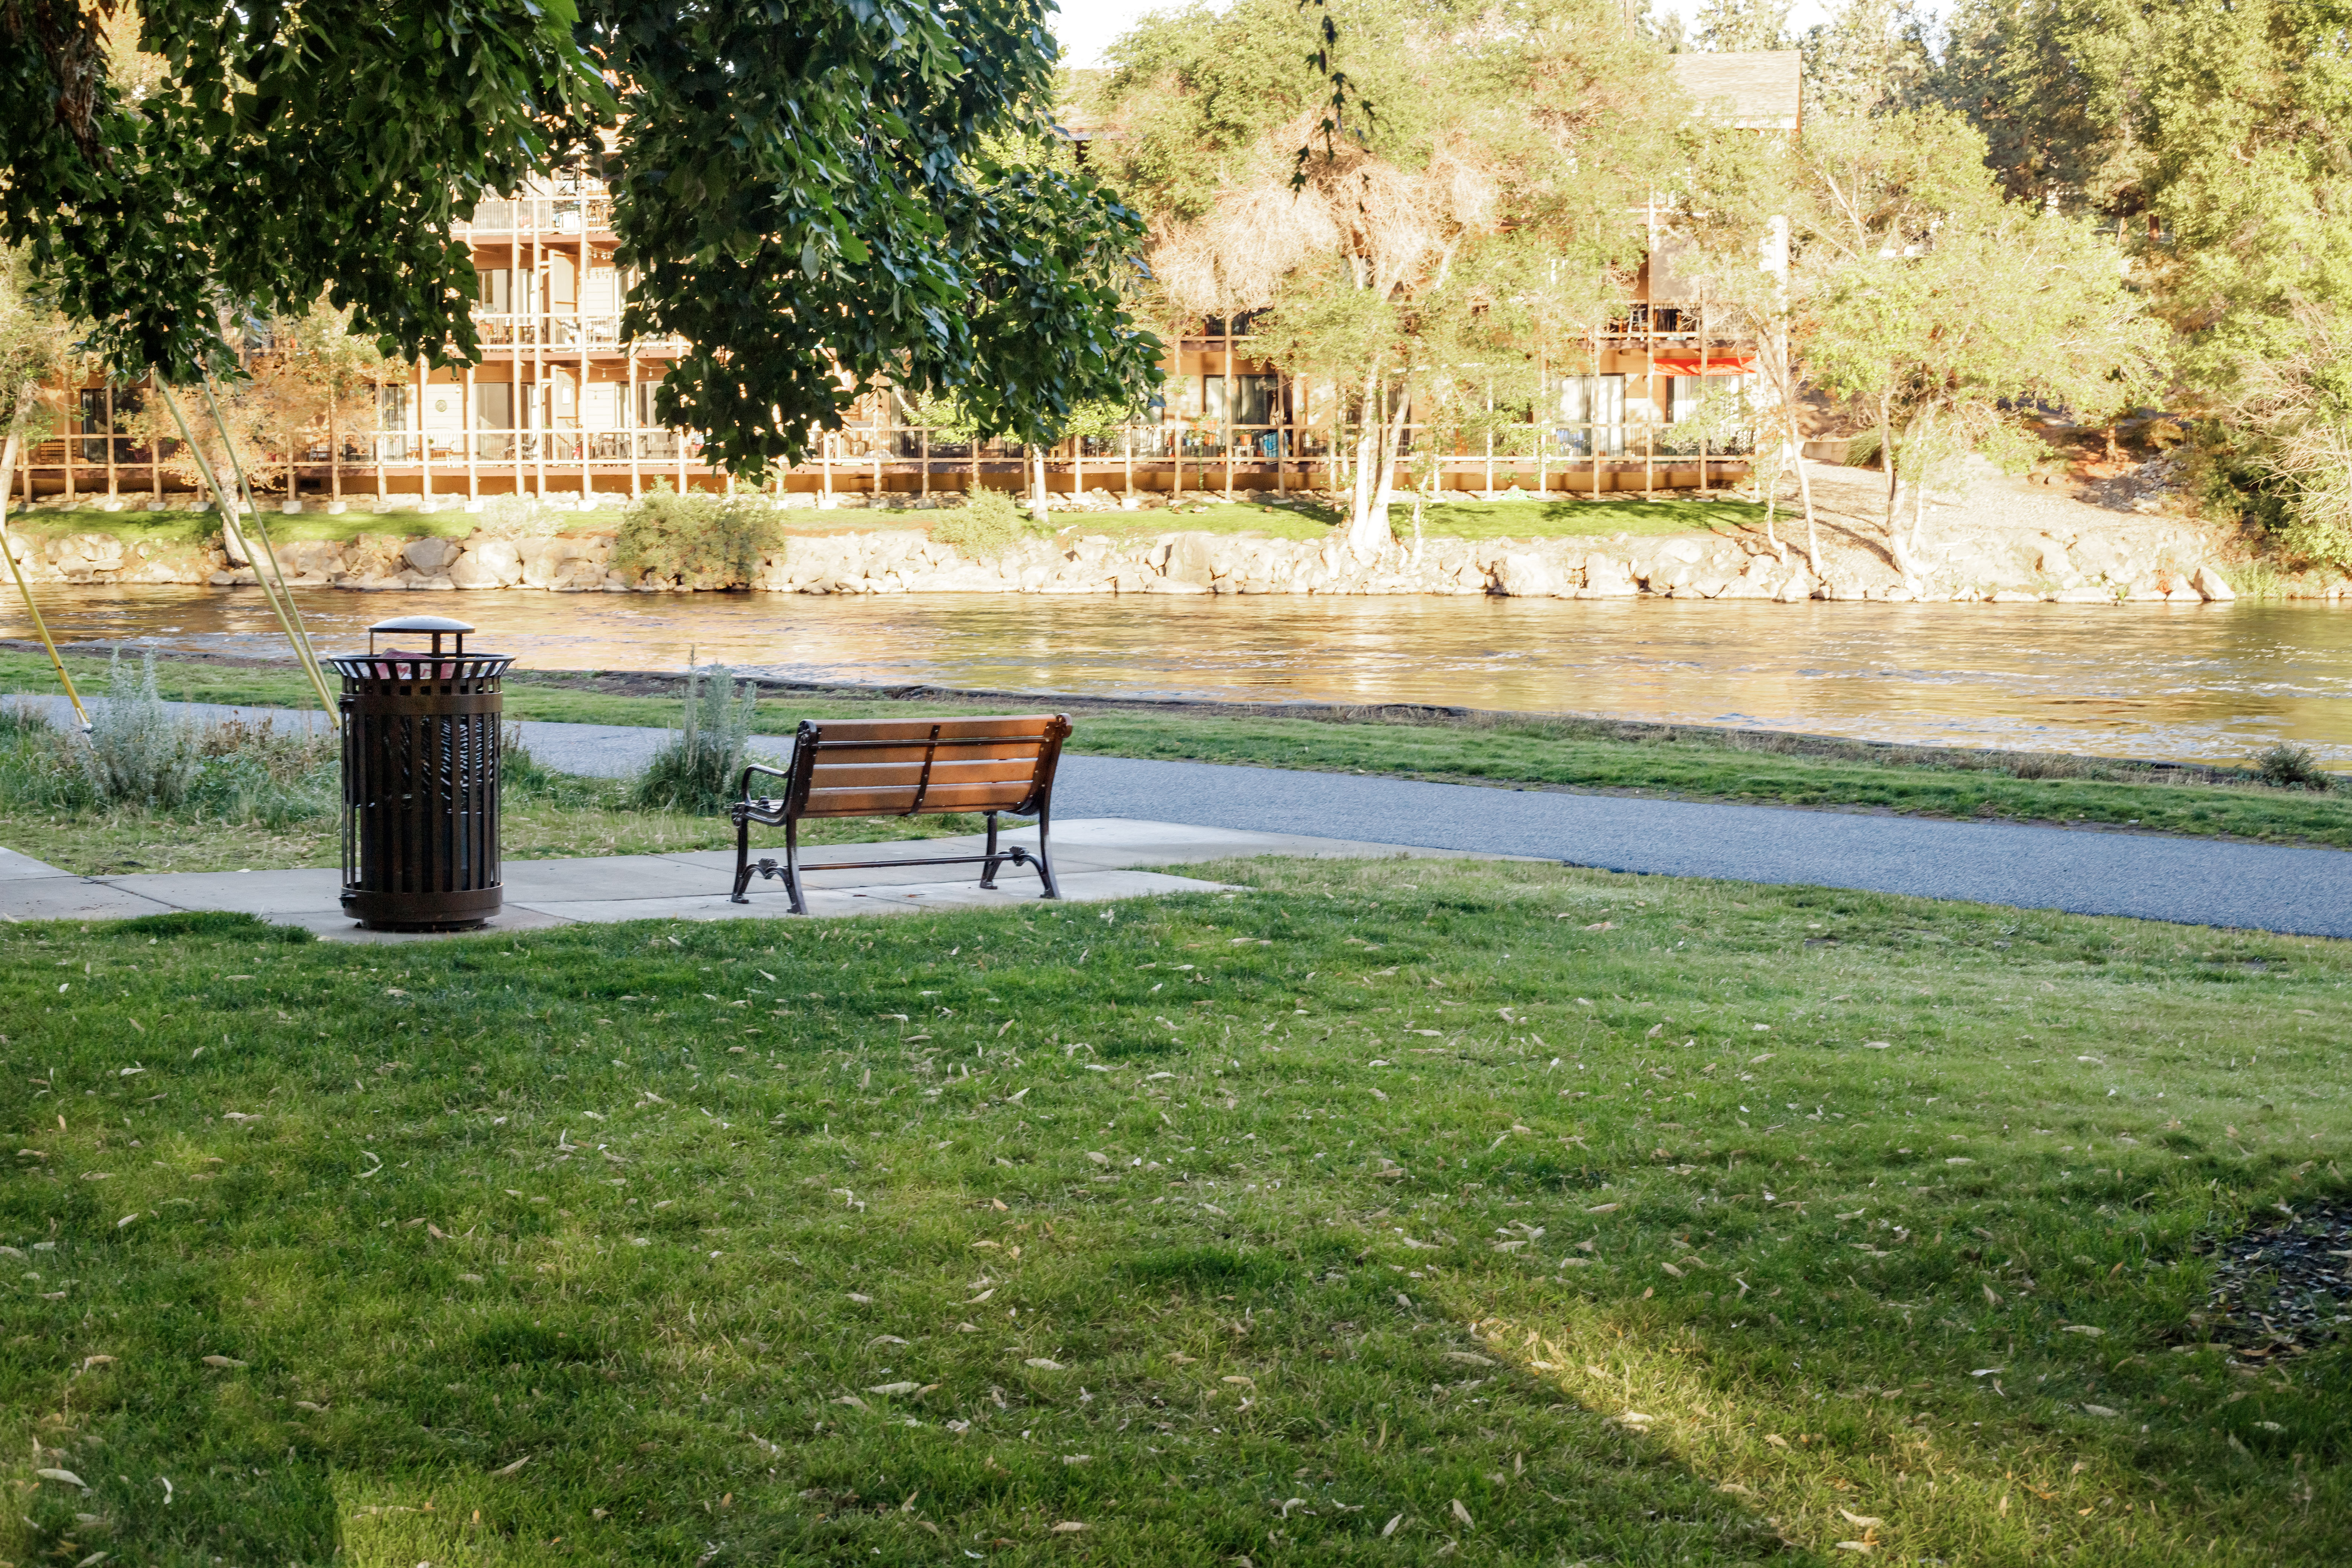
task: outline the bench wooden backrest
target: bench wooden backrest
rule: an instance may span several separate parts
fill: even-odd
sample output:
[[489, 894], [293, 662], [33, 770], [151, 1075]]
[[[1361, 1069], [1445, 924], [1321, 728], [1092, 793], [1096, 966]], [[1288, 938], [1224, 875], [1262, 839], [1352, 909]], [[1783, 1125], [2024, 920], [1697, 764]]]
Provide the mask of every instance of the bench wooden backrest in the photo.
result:
[[1071, 729], [1062, 715], [915, 720], [803, 721], [796, 735], [788, 814], [796, 818], [992, 811], [1031, 816], [1048, 795], [1063, 740]]

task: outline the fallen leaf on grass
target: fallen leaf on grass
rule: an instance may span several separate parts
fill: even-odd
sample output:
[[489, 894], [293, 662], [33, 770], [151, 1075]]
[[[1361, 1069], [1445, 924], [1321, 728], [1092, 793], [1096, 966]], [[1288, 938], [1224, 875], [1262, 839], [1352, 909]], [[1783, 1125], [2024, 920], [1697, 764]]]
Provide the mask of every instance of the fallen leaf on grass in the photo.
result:
[[34, 1473], [40, 1479], [62, 1483], [87, 1489], [85, 1482], [73, 1472], [60, 1468], [38, 1468]]
[[1853, 1525], [1868, 1530], [1883, 1526], [1885, 1522], [1883, 1518], [1869, 1516], [1859, 1516], [1842, 1508], [1838, 1511], [1842, 1517]]
[[1083, 1521], [1059, 1521], [1051, 1527], [1050, 1533], [1074, 1533], [1085, 1531], [1087, 1527]]
[[1848, 1541], [1836, 1542], [1837, 1550], [1849, 1551], [1863, 1553], [1868, 1553], [1876, 1550], [1874, 1543], [1863, 1541]]
[[217, 1368], [233, 1369], [243, 1369], [247, 1363], [218, 1354], [208, 1354], [201, 1358], [203, 1364]]
[[1381, 1531], [1381, 1538], [1386, 1539], [1393, 1535], [1403, 1522], [1406, 1517], [1402, 1512], [1390, 1519]]
[[1033, 1357], [1024, 1359], [1024, 1364], [1036, 1369], [1054, 1371], [1066, 1370], [1061, 1364], [1046, 1358]]
[[2062, 1331], [2078, 1334], [2092, 1338], [2104, 1337], [2104, 1329], [2095, 1326], [2076, 1324], [2074, 1325], [2062, 1325]]
[[528, 1455], [490, 1473], [493, 1478], [501, 1478], [513, 1476], [521, 1470], [530, 1460], [533, 1456]]
[[1784, 1449], [1790, 1447], [1787, 1440], [1778, 1434], [1767, 1434], [1763, 1439], [1769, 1444]]
[[1470, 1364], [1485, 1366], [1495, 1364], [1493, 1359], [1475, 1352], [1457, 1351], [1444, 1352], [1444, 1359]]
[[921, 1386], [918, 1383], [908, 1381], [868, 1386], [866, 1392], [879, 1394], [895, 1396], [914, 1392]]
[[1472, 1516], [1461, 1500], [1455, 1499], [1451, 1500], [1451, 1512], [1465, 1527], [1475, 1528]]

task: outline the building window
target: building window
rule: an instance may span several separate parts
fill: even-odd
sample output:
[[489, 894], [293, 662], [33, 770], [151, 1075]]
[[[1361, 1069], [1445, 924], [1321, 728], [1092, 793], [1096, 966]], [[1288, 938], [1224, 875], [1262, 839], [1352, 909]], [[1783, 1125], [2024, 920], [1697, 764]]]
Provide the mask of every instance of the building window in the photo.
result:
[[1235, 392], [1232, 412], [1233, 423], [1241, 426], [1258, 426], [1275, 423], [1279, 393], [1279, 378], [1270, 374], [1253, 374], [1235, 377]]
[[488, 430], [510, 430], [515, 428], [514, 386], [509, 382], [478, 382], [474, 387], [475, 422], [477, 428]]
[[112, 433], [108, 414], [106, 388], [82, 388], [79, 393], [79, 426], [86, 438], [81, 442], [79, 460], [84, 463], [101, 464], [107, 461], [107, 437]]
[[1560, 450], [1580, 456], [1621, 456], [1625, 448], [1625, 402], [1626, 376], [1622, 374], [1562, 376], [1559, 407], [1560, 423], [1554, 435]]

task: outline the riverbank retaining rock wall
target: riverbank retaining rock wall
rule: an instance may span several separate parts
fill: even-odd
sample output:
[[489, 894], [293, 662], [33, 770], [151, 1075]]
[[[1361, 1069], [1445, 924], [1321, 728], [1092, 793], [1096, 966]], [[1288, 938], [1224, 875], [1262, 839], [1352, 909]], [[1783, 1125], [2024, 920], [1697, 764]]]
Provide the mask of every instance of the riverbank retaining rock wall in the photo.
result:
[[[1485, 595], [1514, 597], [1925, 601], [2201, 602], [2235, 596], [2194, 525], [2153, 519], [2086, 532], [1958, 540], [1926, 548], [1906, 574], [1883, 551], [1840, 542], [1817, 574], [1785, 539], [1777, 551], [1754, 532], [1518, 541], [1432, 539], [1367, 562], [1348, 557], [1334, 541], [1298, 541], [1179, 531], [1139, 540], [1094, 535], [1028, 541], [989, 558], [971, 558], [912, 529], [793, 538], [764, 557], [748, 586], [758, 591], [812, 594], [921, 593]], [[613, 535], [597, 531], [516, 538], [482, 531], [465, 540], [364, 533], [347, 542], [298, 541], [280, 547], [278, 558], [294, 584], [371, 591], [686, 592], [679, 584], [612, 570]], [[33, 582], [251, 585], [255, 573], [215, 550], [171, 549], [89, 531], [50, 537], [12, 533], [10, 546]]]

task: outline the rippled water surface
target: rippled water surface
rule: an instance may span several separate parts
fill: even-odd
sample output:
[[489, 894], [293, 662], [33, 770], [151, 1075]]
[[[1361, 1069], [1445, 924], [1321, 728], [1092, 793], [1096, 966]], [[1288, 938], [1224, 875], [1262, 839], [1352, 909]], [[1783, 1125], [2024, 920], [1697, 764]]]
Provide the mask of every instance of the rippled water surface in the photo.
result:
[[[541, 668], [676, 670], [693, 653], [787, 679], [1256, 700], [1408, 701], [1795, 730], [1866, 738], [2230, 762], [2280, 740], [2310, 746], [2336, 768], [2352, 768], [2352, 612], [2313, 605], [2075, 606], [1374, 598], [969, 595], [853, 597], [759, 595], [363, 595], [320, 588], [296, 593], [320, 651], [363, 645], [369, 622], [405, 613], [456, 615], [482, 627], [478, 642]], [[46, 589], [42, 608], [58, 639], [282, 654], [283, 641], [258, 592], [174, 587]], [[0, 637], [31, 635], [14, 599], [0, 606]]]

